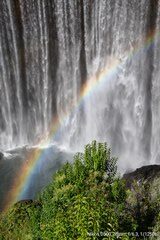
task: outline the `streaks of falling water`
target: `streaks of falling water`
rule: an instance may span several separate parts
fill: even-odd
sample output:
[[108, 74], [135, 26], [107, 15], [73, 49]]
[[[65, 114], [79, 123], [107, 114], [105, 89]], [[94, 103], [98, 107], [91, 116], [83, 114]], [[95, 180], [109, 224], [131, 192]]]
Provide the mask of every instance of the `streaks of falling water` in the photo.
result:
[[[12, 13], [12, 9], [11, 2], [8, 0], [6, 2], [9, 14], [10, 25], [11, 27], [11, 31], [13, 46], [14, 53], [13, 53], [15, 57], [14, 66], [14, 72], [16, 83], [15, 81], [16, 86], [17, 94], [16, 92], [18, 102], [17, 106], [18, 110], [19, 128], [18, 127], [19, 137], [20, 141], [21, 141], [23, 133], [22, 131], [23, 121], [22, 104], [21, 98], [22, 100], [21, 94], [21, 90], [20, 73], [20, 68], [19, 64], [18, 53], [16, 39], [16, 30], [14, 26], [13, 18]], [[10, 117], [11, 119], [11, 116]]]
[[[160, 67], [159, 63], [160, 53], [159, 46], [160, 40], [158, 35], [151, 47], [140, 51], [131, 59], [127, 58], [130, 52], [147, 38], [149, 32], [153, 30], [160, 31], [160, 0], [141, 0], [119, 0], [115, 1], [109, 0], [94, 1], [84, 0], [70, 1], [60, 0], [42, 0], [35, 1], [27, 0], [12, 2], [8, 0], [1, 0], [0, 5], [0, 83], [1, 98], [0, 113], [1, 117], [0, 126], [0, 147], [4, 149], [15, 145], [34, 142], [37, 136], [47, 131], [54, 114], [64, 125], [58, 137], [61, 143], [73, 147], [77, 150], [90, 141], [94, 139], [101, 141], [107, 141], [113, 148], [114, 153], [120, 156], [120, 163], [123, 169], [131, 166], [131, 161], [135, 167], [142, 162], [159, 161], [159, 139], [160, 135], [159, 120], [159, 71]], [[118, 59], [122, 63], [117, 72], [109, 82], [105, 81], [102, 87], [97, 88], [91, 96], [87, 98], [76, 112], [71, 114], [64, 123], [64, 118], [71, 110], [71, 106], [77, 103], [81, 86], [88, 80], [90, 75], [94, 74], [103, 67], [112, 58]]]
[[44, 124], [44, 130], [47, 131], [48, 124], [47, 123], [48, 114], [49, 114], [47, 110], [48, 110], [49, 105], [48, 100], [49, 99], [48, 92], [48, 41], [47, 28], [46, 15], [44, 2], [38, 1], [38, 10], [39, 18], [40, 30], [40, 34], [41, 38], [40, 41], [42, 48], [42, 69], [43, 87], [43, 106]]
[[[0, 90], [1, 94], [1, 103], [5, 101], [6, 105], [5, 107], [1, 108], [1, 134], [0, 141], [2, 145], [6, 143], [7, 139], [6, 140], [5, 135], [9, 136], [7, 137], [8, 139], [10, 135], [12, 137], [13, 133], [12, 132], [12, 124], [11, 113], [10, 98], [8, 89], [9, 89], [7, 82], [5, 79], [7, 78], [6, 68], [5, 68], [3, 56], [2, 50], [2, 46], [0, 43], [0, 53], [1, 71], [1, 77], [2, 75], [1, 81], [2, 81]], [[8, 126], [7, 130], [4, 135], [3, 133], [3, 129], [5, 128], [5, 124], [8, 120]], [[12, 143], [12, 138], [11, 140]]]
[[[154, 162], [159, 163], [160, 159], [160, 152], [159, 148], [160, 144], [160, 121], [159, 123], [160, 115], [160, 58], [160, 38], [157, 34], [154, 45], [154, 67], [152, 85], [152, 130], [151, 149], [151, 160]], [[160, 31], [160, 1], [158, 1], [157, 14], [156, 27], [156, 31], [159, 35]]]

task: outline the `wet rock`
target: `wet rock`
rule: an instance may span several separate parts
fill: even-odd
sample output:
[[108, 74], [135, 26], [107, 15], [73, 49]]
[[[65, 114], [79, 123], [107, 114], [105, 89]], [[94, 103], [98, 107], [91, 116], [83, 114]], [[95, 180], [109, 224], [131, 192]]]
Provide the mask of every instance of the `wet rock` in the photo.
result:
[[4, 156], [4, 155], [1, 151], [0, 153], [0, 161], [3, 160]]
[[127, 173], [123, 175], [123, 179], [125, 179], [127, 188], [131, 188], [132, 185], [134, 181], [139, 182], [139, 181], [143, 182], [147, 182], [151, 184], [154, 182], [156, 181], [154, 180], [160, 179], [160, 165], [147, 165], [149, 166], [144, 166], [135, 170], [135, 171]]

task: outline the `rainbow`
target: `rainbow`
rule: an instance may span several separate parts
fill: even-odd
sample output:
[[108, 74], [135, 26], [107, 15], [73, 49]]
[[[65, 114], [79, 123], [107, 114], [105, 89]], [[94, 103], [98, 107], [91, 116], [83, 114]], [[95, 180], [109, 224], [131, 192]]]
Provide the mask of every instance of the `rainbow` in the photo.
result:
[[[46, 136], [42, 136], [41, 140], [37, 144], [47, 145], [55, 136], [63, 126], [66, 120], [71, 114], [77, 110], [83, 101], [87, 98], [101, 85], [105, 82], [111, 80], [115, 74], [117, 74], [121, 66], [123, 66], [127, 61], [137, 57], [141, 53], [147, 50], [154, 45], [154, 41], [160, 34], [155, 31], [148, 33], [147, 38], [142, 40], [133, 46], [132, 45], [132, 50], [128, 50], [125, 55], [126, 57], [124, 61], [118, 59], [113, 57], [110, 57], [107, 62], [105, 67], [101, 71], [87, 79], [86, 83], [82, 86], [79, 95], [78, 100], [76, 104], [71, 104], [70, 111], [64, 114], [63, 121], [59, 121], [58, 117], [54, 117], [51, 123], [50, 128], [49, 134]], [[2, 212], [6, 212], [9, 208], [12, 205], [20, 199], [23, 195], [24, 190], [25, 190], [31, 181], [33, 173], [34, 173], [38, 163], [43, 157], [44, 149], [39, 148], [35, 148], [30, 154], [20, 169], [19, 174], [14, 181], [13, 185], [5, 200], [5, 206]]]

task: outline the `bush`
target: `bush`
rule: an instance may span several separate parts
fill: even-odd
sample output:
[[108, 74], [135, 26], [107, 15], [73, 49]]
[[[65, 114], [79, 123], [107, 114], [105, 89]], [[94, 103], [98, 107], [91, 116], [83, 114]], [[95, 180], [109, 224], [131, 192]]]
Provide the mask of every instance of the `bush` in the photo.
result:
[[[116, 162], [118, 162], [116, 158], [111, 157], [111, 150], [107, 147], [106, 143], [96, 143], [96, 140], [92, 144], [88, 144], [85, 148], [84, 154], [80, 153], [76, 154], [73, 164], [67, 163], [56, 174], [52, 183], [41, 196], [41, 200], [43, 205], [43, 209], [41, 217], [41, 224], [42, 238], [47, 240], [48, 239], [61, 239], [99, 239], [99, 234], [102, 235], [108, 232], [116, 232], [124, 230], [122, 226], [122, 215], [125, 210], [126, 192], [124, 184], [122, 180], [116, 176], [117, 172]], [[125, 226], [125, 230], [131, 231], [135, 231], [135, 224], [129, 215], [123, 222]], [[109, 239], [117, 239], [115, 235]], [[126, 225], [130, 227], [130, 229], [126, 229]], [[126, 235], [123, 239], [129, 239]], [[106, 238], [103, 235], [101, 240]]]
[[53, 176], [53, 180], [45, 190], [40, 194], [38, 203], [32, 201], [26, 204], [23, 202], [15, 204], [4, 217], [1, 216], [0, 227], [0, 239], [10, 240], [19, 239], [36, 239], [51, 240], [49, 239], [59, 240], [63, 239], [70, 240], [76, 239], [80, 240], [95, 239], [125, 239], [135, 239], [135, 237], [127, 236], [120, 236], [116, 235], [116, 232], [134, 232], [136, 228], [136, 223], [130, 213], [126, 209], [126, 204], [127, 194], [124, 183], [117, 175], [117, 159], [111, 156], [111, 150], [108, 148], [106, 143], [98, 143], [95, 141], [85, 147], [84, 153], [78, 153], [75, 155], [73, 164], [69, 163], [64, 164], [58, 172]]
[[17, 203], [10, 209], [9, 210], [6, 215], [1, 215], [0, 224], [0, 239], [11, 240], [23, 239], [26, 240], [38, 240], [41, 234], [40, 231], [39, 223], [40, 225], [40, 220], [41, 208], [42, 208], [41, 204], [37, 201], [27, 200], [29, 201], [21, 201]]

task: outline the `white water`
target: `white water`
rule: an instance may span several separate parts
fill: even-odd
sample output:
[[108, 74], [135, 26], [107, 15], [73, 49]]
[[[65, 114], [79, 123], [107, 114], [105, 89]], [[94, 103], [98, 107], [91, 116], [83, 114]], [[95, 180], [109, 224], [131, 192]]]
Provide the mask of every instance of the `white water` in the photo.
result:
[[[137, 46], [145, 40], [151, 30], [160, 31], [160, 1], [144, 0], [118, 0], [114, 1], [108, 0], [95, 1], [53, 0], [44, 0], [40, 1], [24, 0], [14, 2], [7, 0], [1, 0], [0, 5], [0, 137], [0, 149], [4, 150], [22, 145], [35, 143], [39, 137], [47, 132], [53, 116], [57, 116], [63, 125], [53, 141], [57, 141], [62, 145], [76, 151], [80, 149], [87, 143], [95, 139], [99, 141], [107, 141], [112, 148], [114, 153], [120, 158], [119, 164], [122, 169], [135, 167], [143, 164], [158, 163], [160, 159], [160, 126], [159, 122], [160, 116], [160, 39], [158, 35], [150, 47], [137, 52], [132, 58], [127, 60], [128, 54]], [[77, 104], [81, 87], [91, 75], [100, 70], [111, 58], [116, 59], [122, 63], [112, 78], [108, 79], [87, 98], [76, 111], [71, 113], [71, 106]]]

